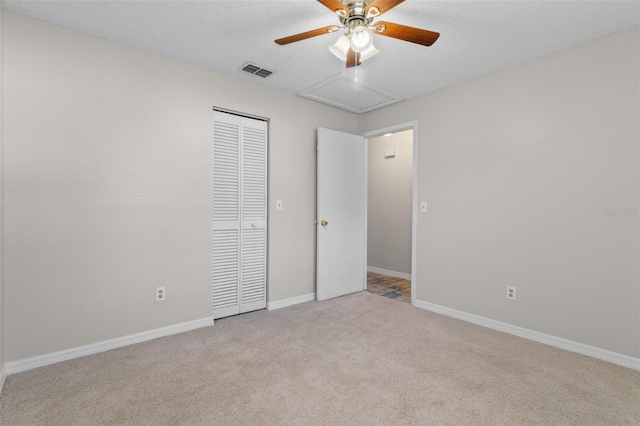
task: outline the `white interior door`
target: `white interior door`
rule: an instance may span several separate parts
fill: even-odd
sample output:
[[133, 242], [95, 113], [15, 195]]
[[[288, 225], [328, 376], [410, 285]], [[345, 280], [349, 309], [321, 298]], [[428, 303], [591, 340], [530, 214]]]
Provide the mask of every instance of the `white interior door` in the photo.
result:
[[366, 286], [366, 195], [365, 141], [363, 137], [327, 129], [319, 128], [317, 137], [317, 300], [323, 300], [363, 290]]

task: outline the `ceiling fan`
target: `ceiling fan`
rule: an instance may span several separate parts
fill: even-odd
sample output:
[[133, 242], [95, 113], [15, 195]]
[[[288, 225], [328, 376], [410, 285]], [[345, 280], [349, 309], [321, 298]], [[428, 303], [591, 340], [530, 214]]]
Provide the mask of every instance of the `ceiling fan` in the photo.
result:
[[277, 44], [284, 45], [321, 35], [335, 32], [343, 28], [347, 31], [330, 49], [339, 58], [346, 61], [347, 68], [357, 66], [380, 51], [373, 46], [373, 34], [377, 34], [426, 46], [432, 45], [439, 37], [439, 33], [384, 21], [371, 22], [375, 19], [406, 0], [316, 0], [338, 15], [341, 25], [332, 25], [274, 40]]

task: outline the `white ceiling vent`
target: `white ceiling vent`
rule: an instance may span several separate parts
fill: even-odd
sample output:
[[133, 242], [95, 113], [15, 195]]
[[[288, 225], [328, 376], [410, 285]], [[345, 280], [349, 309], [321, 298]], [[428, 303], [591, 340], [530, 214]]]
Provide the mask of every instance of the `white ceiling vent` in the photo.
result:
[[326, 104], [358, 114], [370, 111], [395, 103], [405, 100], [405, 98], [346, 74], [341, 73], [308, 88], [298, 93], [296, 95], [309, 99]]
[[264, 68], [262, 68], [254, 64], [247, 62], [241, 68], [241, 70], [245, 71], [263, 78], [265, 78], [269, 76], [275, 72]]

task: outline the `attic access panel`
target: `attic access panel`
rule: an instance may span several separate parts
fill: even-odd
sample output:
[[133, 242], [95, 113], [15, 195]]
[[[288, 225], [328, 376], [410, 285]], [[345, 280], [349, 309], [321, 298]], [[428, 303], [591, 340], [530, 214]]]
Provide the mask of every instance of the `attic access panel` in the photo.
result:
[[405, 100], [405, 98], [346, 74], [341, 73], [314, 85], [298, 93], [298, 96], [319, 102], [354, 113], [359, 114], [367, 112]]

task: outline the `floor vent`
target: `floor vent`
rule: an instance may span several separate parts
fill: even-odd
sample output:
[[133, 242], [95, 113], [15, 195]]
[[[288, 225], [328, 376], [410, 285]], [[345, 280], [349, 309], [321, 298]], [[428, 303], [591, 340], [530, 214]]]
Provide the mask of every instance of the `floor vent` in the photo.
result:
[[274, 73], [274, 71], [268, 70], [260, 67], [254, 64], [249, 63], [245, 63], [241, 68], [241, 70], [245, 71], [252, 74], [256, 75], [260, 77], [265, 78], [269, 76]]

